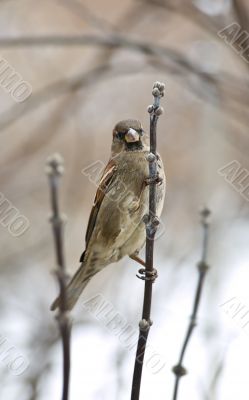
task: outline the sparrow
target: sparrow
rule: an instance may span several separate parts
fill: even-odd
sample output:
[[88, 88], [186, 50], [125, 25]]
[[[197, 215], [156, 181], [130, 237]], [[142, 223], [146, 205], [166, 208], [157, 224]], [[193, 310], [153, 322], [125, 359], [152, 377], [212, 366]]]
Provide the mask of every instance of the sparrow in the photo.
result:
[[[139, 120], [127, 119], [117, 123], [113, 130], [112, 137], [111, 156], [102, 174], [91, 211], [85, 237], [85, 249], [80, 259], [81, 264], [67, 286], [66, 290], [67, 306], [68, 311], [73, 308], [82, 292], [93, 276], [108, 265], [128, 256], [144, 266], [144, 262], [138, 255], [145, 243], [146, 237], [145, 225], [143, 218], [149, 211], [149, 167], [147, 157], [149, 153], [149, 140]], [[160, 217], [164, 202], [166, 183], [163, 164], [158, 153], [157, 157], [159, 182], [156, 193], [157, 216]], [[60, 296], [51, 304], [51, 310], [55, 310], [59, 306]]]

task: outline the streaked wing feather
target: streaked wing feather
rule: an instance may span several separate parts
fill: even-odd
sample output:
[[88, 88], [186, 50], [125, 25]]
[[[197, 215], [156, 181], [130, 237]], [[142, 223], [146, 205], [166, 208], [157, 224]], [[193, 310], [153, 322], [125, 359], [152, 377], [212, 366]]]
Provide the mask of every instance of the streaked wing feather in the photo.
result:
[[96, 193], [93, 206], [90, 215], [86, 232], [86, 238], [85, 236], [86, 244], [86, 249], [87, 247], [89, 242], [93, 231], [94, 229], [97, 217], [100, 207], [105, 195], [108, 191], [113, 180], [114, 175], [116, 170], [117, 169], [116, 164], [113, 160], [110, 160], [104, 170]]

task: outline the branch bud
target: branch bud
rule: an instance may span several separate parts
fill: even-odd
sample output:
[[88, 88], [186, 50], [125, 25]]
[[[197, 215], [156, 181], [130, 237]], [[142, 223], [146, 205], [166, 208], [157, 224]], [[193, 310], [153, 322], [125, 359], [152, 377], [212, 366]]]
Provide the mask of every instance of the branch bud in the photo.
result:
[[153, 105], [149, 105], [147, 109], [148, 113], [150, 113], [151, 114], [154, 110], [154, 106]]
[[155, 97], [159, 97], [160, 95], [160, 91], [156, 86], [152, 91], [152, 95]]
[[57, 153], [55, 153], [47, 158], [46, 166], [45, 170], [48, 175], [52, 175], [53, 174], [58, 175], [62, 175], [64, 171], [64, 161], [61, 155]]
[[155, 114], [158, 116], [162, 115], [164, 111], [163, 107], [159, 106], [161, 107], [159, 107], [155, 110]]
[[155, 161], [156, 160], [156, 156], [152, 153], [149, 153], [147, 156], [147, 161], [150, 163]]
[[147, 320], [143, 319], [141, 321], [140, 319], [139, 326], [140, 330], [142, 331], [146, 331], [150, 329], [150, 324]]

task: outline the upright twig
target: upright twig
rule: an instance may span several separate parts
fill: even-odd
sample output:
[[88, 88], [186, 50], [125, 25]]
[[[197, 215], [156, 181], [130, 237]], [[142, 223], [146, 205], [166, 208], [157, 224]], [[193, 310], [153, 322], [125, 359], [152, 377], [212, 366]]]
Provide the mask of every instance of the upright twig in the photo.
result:
[[145, 216], [144, 221], [146, 225], [146, 252], [145, 269], [140, 269], [139, 272], [143, 275], [142, 278], [145, 281], [142, 319], [139, 324], [139, 334], [136, 355], [133, 377], [131, 396], [131, 400], [138, 400], [140, 391], [143, 363], [147, 340], [150, 328], [152, 322], [150, 318], [152, 297], [152, 285], [157, 276], [157, 271], [154, 269], [153, 264], [154, 238], [160, 221], [156, 215], [156, 186], [159, 181], [158, 177], [157, 166], [156, 141], [156, 130], [158, 118], [162, 114], [163, 110], [160, 106], [160, 99], [164, 94], [165, 85], [159, 82], [154, 82], [152, 93], [154, 97], [154, 103], [148, 107], [148, 111], [150, 114], [150, 152], [147, 158], [149, 165], [149, 214]]
[[199, 276], [195, 294], [193, 308], [185, 338], [183, 344], [180, 354], [179, 360], [176, 366], [174, 366], [172, 370], [175, 375], [175, 383], [174, 387], [173, 400], [177, 400], [178, 391], [180, 379], [183, 376], [187, 374], [187, 370], [183, 366], [183, 360], [186, 350], [188, 344], [193, 331], [197, 324], [197, 314], [200, 302], [204, 281], [208, 267], [207, 262], [206, 264], [208, 241], [208, 226], [209, 228], [208, 218], [211, 212], [205, 207], [201, 212], [201, 222], [203, 229], [203, 240], [201, 260], [197, 265], [199, 274]]
[[51, 195], [51, 204], [52, 212], [51, 221], [53, 230], [56, 254], [57, 268], [56, 273], [58, 280], [60, 291], [60, 303], [57, 318], [62, 339], [63, 355], [63, 381], [62, 400], [68, 400], [69, 396], [70, 366], [70, 342], [71, 324], [67, 310], [66, 287], [66, 282], [67, 278], [66, 274], [64, 257], [63, 242], [63, 232], [64, 222], [62, 216], [60, 215], [58, 201], [58, 193], [59, 179], [63, 172], [63, 160], [60, 155], [56, 154], [47, 159], [47, 172], [49, 179], [49, 183]]

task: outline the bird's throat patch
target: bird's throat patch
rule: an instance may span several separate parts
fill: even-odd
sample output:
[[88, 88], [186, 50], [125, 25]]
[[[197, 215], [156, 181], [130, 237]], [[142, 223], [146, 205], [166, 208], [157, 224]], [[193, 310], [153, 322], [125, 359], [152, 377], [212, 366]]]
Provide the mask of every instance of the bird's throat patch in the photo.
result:
[[143, 149], [143, 145], [141, 141], [140, 140], [136, 142], [128, 142], [130, 143], [126, 142], [125, 145], [126, 143], [126, 151], [134, 151], [141, 150]]

